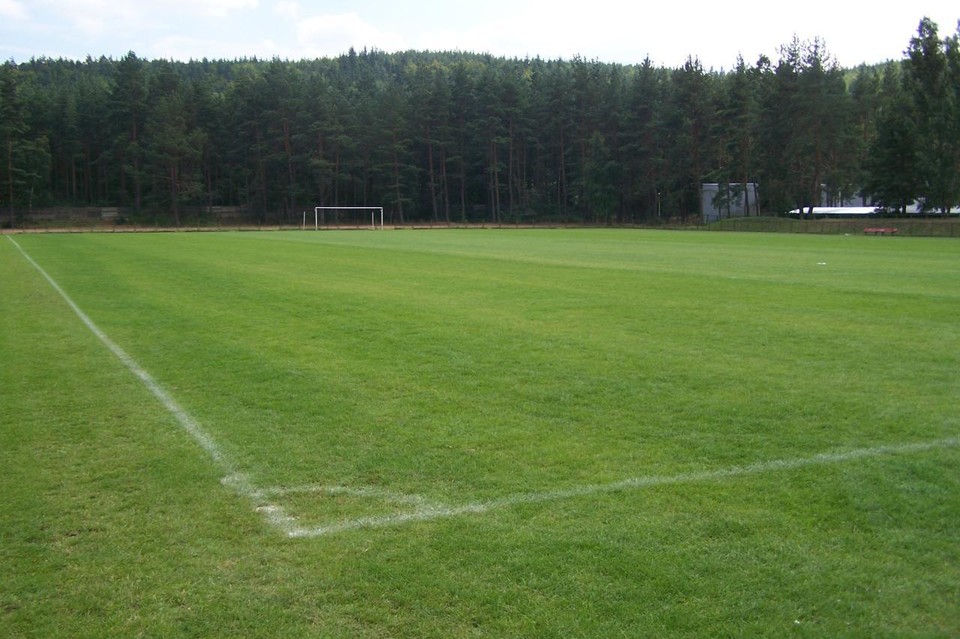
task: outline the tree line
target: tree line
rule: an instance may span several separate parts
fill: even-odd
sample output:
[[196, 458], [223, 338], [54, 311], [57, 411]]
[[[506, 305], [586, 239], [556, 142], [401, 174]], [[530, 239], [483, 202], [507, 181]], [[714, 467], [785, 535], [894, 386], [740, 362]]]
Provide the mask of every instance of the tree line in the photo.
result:
[[762, 56], [750, 66], [740, 57], [731, 71], [706, 70], [693, 56], [680, 68], [602, 63], [577, 57], [571, 60], [507, 59], [474, 53], [350, 51], [340, 57], [309, 60], [145, 60], [131, 52], [119, 59], [42, 59], [0, 65], [0, 206], [13, 226], [33, 209], [52, 206], [120, 206], [130, 217], [180, 225], [187, 210], [197, 215], [221, 206], [242, 207], [250, 221], [292, 223], [313, 206], [383, 206], [392, 222], [512, 222], [558, 220], [592, 223], [645, 223], [700, 215], [701, 182], [720, 183], [719, 198], [742, 198], [742, 184], [759, 184], [753, 209], [776, 213], [859, 195], [895, 212], [918, 199], [927, 210], [945, 212], [960, 202], [960, 32], [941, 38], [936, 24], [924, 17], [900, 61], [842, 70], [819, 39], [785, 43], [776, 62]]

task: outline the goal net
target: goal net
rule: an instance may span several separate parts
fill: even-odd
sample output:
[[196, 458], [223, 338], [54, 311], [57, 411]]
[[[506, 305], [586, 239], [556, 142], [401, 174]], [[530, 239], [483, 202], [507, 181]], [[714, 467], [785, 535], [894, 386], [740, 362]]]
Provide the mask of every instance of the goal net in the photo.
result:
[[[313, 229], [324, 227], [363, 228], [383, 229], [384, 219], [383, 207], [345, 206], [314, 206]], [[303, 228], [309, 228], [309, 221], [304, 211]]]

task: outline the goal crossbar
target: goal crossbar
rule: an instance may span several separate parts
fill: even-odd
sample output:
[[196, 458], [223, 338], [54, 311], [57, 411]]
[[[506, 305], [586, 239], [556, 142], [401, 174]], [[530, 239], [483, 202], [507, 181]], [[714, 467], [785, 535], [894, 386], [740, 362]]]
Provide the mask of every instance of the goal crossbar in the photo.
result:
[[[315, 229], [319, 229], [319, 216], [321, 211], [341, 211], [345, 210], [358, 211], [370, 211], [370, 227], [377, 230], [379, 222], [379, 228], [382, 229], [384, 224], [384, 216], [383, 207], [363, 206], [316, 206], [314, 209], [314, 217]], [[306, 227], [306, 212], [304, 212], [304, 219], [303, 226]]]

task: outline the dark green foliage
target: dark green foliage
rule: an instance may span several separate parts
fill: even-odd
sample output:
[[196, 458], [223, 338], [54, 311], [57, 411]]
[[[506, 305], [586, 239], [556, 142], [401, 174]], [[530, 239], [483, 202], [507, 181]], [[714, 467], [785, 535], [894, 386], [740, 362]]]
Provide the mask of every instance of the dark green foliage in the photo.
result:
[[749, 203], [752, 212], [774, 212], [829, 203], [863, 188], [881, 204], [897, 209], [919, 196], [932, 208], [945, 210], [959, 199], [960, 61], [956, 36], [939, 41], [935, 25], [924, 19], [904, 61], [883, 72], [867, 68], [844, 73], [817, 39], [787, 43], [775, 63], [763, 57], [750, 67], [740, 58], [732, 71], [707, 70], [693, 57], [680, 69], [655, 68], [648, 59], [639, 65], [606, 64], [595, 60], [505, 59], [466, 53], [352, 51], [338, 58], [309, 60], [149, 61], [131, 52], [119, 60], [104, 58], [77, 61], [45, 59], [2, 66], [0, 201], [11, 225], [36, 206], [118, 206], [139, 221], [179, 224], [213, 214], [214, 206], [238, 207], [249, 223], [294, 223], [313, 206], [383, 205], [390, 221], [480, 222], [567, 221], [601, 224], [696, 218], [700, 212], [700, 183], [759, 183], [759, 202]]
[[29, 210], [42, 186], [43, 176], [49, 172], [49, 144], [47, 138], [31, 125], [29, 116], [30, 104], [25, 95], [30, 90], [29, 79], [20, 79], [21, 72], [11, 64], [5, 64], [0, 69], [0, 189], [0, 200], [9, 215], [9, 226], [16, 224], [15, 207], [18, 205]]
[[851, 97], [845, 85], [842, 71], [828, 54], [821, 41], [803, 42], [796, 39], [782, 48], [780, 62], [768, 71], [765, 61], [760, 69], [761, 109], [759, 128], [761, 141], [760, 182], [769, 206], [775, 211], [826, 205], [826, 200], [851, 189], [851, 177], [857, 174], [857, 154], [853, 151], [854, 123]]
[[111, 120], [116, 124], [117, 136], [113, 143], [113, 159], [120, 171], [119, 203], [126, 206], [133, 206], [134, 210], [140, 210], [142, 206], [143, 155], [144, 151], [140, 136], [145, 129], [148, 106], [147, 86], [144, 71], [145, 63], [131, 51], [118, 62], [115, 82], [110, 99], [110, 110]]
[[876, 112], [875, 136], [870, 145], [870, 153], [866, 160], [867, 176], [865, 186], [874, 196], [877, 203], [889, 211], [901, 213], [920, 196], [921, 188], [917, 163], [918, 157], [916, 122], [913, 117], [909, 96], [900, 90], [901, 78], [898, 66], [891, 64], [884, 69], [882, 82], [879, 90], [880, 104]]
[[[905, 62], [904, 89], [911, 95], [918, 145], [917, 166], [925, 208], [945, 212], [960, 201], [960, 130], [957, 113], [960, 88], [960, 76], [957, 72], [956, 36], [946, 41], [939, 40], [937, 25], [925, 17], [918, 27], [917, 35], [911, 39]], [[948, 47], [951, 52], [948, 64]]]

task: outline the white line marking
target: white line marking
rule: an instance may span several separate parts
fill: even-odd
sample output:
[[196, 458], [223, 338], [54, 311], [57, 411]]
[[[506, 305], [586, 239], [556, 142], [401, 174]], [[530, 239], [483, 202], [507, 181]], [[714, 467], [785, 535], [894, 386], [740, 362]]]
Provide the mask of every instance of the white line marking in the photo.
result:
[[339, 485], [307, 484], [297, 486], [285, 487], [281, 486], [262, 488], [258, 491], [259, 495], [278, 497], [295, 494], [310, 494], [347, 495], [364, 498], [377, 499], [388, 502], [418, 505], [418, 506], [429, 505], [429, 501], [424, 496], [416, 494], [400, 493], [370, 486], [354, 487]]
[[[144, 369], [91, 320], [59, 285], [11, 236], [6, 236], [30, 264], [40, 273], [87, 327], [144, 385], [174, 417], [181, 426], [208, 455], [225, 475], [220, 483], [231, 488], [238, 494], [252, 501], [260, 502], [264, 497], [253, 485], [245, 474], [239, 472], [217, 443], [187, 411]], [[258, 505], [257, 509], [269, 523], [287, 532], [293, 528], [293, 518], [286, 515], [281, 507], [270, 503]]]
[[586, 485], [563, 490], [517, 494], [492, 501], [471, 503], [457, 506], [429, 505], [410, 512], [356, 518], [314, 527], [300, 527], [287, 529], [287, 536], [297, 538], [318, 537], [364, 528], [375, 528], [483, 513], [518, 505], [540, 503], [659, 486], [714, 481], [748, 475], [844, 462], [887, 455], [921, 452], [960, 445], [960, 438], [949, 438], [934, 441], [856, 449], [843, 452], [819, 454], [811, 457], [775, 460], [700, 472], [671, 475], [657, 475], [636, 477], [606, 484]]
[[[950, 438], [933, 441], [855, 449], [843, 452], [824, 453], [809, 457], [775, 460], [694, 473], [671, 475], [640, 476], [606, 484], [586, 485], [563, 490], [516, 494], [491, 501], [470, 503], [457, 506], [430, 502], [421, 496], [396, 493], [372, 487], [351, 488], [343, 486], [306, 485], [290, 487], [256, 488], [245, 474], [238, 472], [213, 439], [152, 377], [102, 331], [90, 319], [46, 272], [8, 235], [9, 239], [29, 263], [50, 283], [82, 321], [160, 401], [219, 467], [226, 473], [220, 482], [256, 504], [255, 508], [271, 526], [279, 529], [292, 538], [307, 538], [325, 536], [357, 529], [382, 527], [483, 513], [518, 505], [540, 503], [657, 486], [721, 480], [740, 476], [837, 463], [886, 455], [920, 452], [960, 445], [960, 438]], [[410, 504], [416, 507], [413, 511], [350, 519], [313, 527], [298, 526], [296, 518], [288, 515], [282, 507], [268, 501], [270, 497], [281, 497], [289, 494], [318, 492], [333, 494], [348, 494]]]

